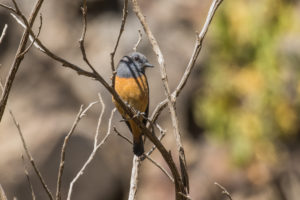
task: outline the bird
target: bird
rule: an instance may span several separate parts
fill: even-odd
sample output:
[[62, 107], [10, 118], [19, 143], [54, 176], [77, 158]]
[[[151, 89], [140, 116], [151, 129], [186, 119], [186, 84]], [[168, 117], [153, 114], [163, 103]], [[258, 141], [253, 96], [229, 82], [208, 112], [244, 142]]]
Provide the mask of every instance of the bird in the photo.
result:
[[[147, 78], [145, 74], [146, 69], [154, 67], [142, 53], [137, 52], [133, 52], [129, 54], [124, 56], [123, 56], [119, 62], [118, 66], [116, 70], [116, 74], [114, 82], [114, 88], [116, 92], [124, 102], [135, 110], [139, 114], [138, 118], [146, 125], [149, 111], [149, 88]], [[131, 132], [133, 136], [133, 153], [137, 156], [143, 155], [144, 151], [144, 146], [142, 136], [143, 135], [142, 131], [139, 127], [125, 112], [117, 101], [113, 98], [113, 102], [123, 118]]]

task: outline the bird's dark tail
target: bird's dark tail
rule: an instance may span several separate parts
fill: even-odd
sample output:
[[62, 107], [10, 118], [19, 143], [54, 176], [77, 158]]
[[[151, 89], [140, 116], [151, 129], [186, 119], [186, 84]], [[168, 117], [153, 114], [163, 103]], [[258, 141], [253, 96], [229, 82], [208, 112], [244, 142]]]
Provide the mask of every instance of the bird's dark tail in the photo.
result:
[[144, 152], [144, 146], [143, 141], [141, 136], [139, 139], [139, 141], [134, 141], [133, 146], [133, 153], [137, 156], [141, 156]]

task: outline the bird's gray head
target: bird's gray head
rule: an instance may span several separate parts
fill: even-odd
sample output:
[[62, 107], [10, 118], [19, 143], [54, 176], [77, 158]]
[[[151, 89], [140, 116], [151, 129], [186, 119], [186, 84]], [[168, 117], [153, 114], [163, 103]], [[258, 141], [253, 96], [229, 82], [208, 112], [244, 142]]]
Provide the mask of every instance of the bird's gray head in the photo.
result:
[[134, 77], [138, 77], [145, 73], [145, 69], [148, 67], [154, 67], [153, 65], [149, 63], [146, 57], [142, 54], [138, 52], [134, 52], [126, 56], [124, 56], [120, 61], [117, 70], [117, 76], [127, 78]]

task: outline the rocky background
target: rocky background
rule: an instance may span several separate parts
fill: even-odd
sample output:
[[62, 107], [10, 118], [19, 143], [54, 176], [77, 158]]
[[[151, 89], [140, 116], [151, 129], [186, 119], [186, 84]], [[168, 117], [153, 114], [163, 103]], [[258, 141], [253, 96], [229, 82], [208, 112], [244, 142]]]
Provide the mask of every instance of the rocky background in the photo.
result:
[[[215, 187], [214, 182], [222, 183], [232, 195], [233, 199], [258, 200], [262, 199], [297, 200], [300, 194], [300, 114], [300, 36], [300, 2], [296, 0], [243, 0], [239, 1], [224, 1], [212, 22], [196, 67], [181, 95], [178, 100], [177, 109], [188, 165], [192, 199], [224, 199], [219, 188]], [[32, 48], [23, 61], [16, 77], [9, 99], [8, 106], [14, 113], [21, 127], [30, 150], [35, 160], [51, 190], [55, 192], [60, 152], [64, 137], [70, 129], [81, 104], [87, 105], [91, 102], [98, 100], [97, 94], [102, 93], [106, 106], [106, 114], [101, 127], [101, 137], [106, 133], [108, 116], [113, 106], [110, 95], [98, 82], [82, 76], [78, 76], [74, 71], [64, 68], [36, 49]], [[140, 0], [141, 8], [165, 56], [170, 87], [175, 88], [191, 56], [195, 40], [195, 31], [200, 31], [210, 5], [211, 0], [164, 0], [144, 1]], [[74, 188], [73, 199], [127, 199], [133, 154], [131, 146], [113, 132]], [[78, 43], [82, 28], [80, 7], [81, 1], [66, 0], [64, 1], [45, 1], [42, 7], [43, 25], [40, 38], [47, 47], [57, 54], [87, 69], [82, 59]], [[121, 22], [123, 2], [116, 0], [88, 0], [88, 29], [86, 37], [86, 48], [89, 59], [98, 71], [109, 81], [111, 76], [110, 56], [117, 38]], [[8, 198], [31, 199], [31, 195], [24, 172], [21, 156], [24, 152], [20, 138], [7, 109], [0, 125], [0, 182], [7, 194]], [[84, 163], [92, 149], [94, 134], [101, 107], [97, 104], [89, 111], [76, 130], [67, 149], [65, 172], [63, 178], [63, 197], [65, 199], [69, 183]], [[142, 163], [137, 199], [174, 199], [172, 185], [162, 172], [146, 160]], [[8, 23], [7, 35], [0, 47], [0, 77], [3, 84], [13, 59], [23, 30], [12, 18], [7, 11], [0, 8], [0, 31]], [[129, 13], [124, 32], [115, 58], [117, 62], [125, 54], [130, 53], [138, 37], [138, 29], [142, 29], [130, 6]], [[158, 103], [165, 98], [158, 67], [147, 72], [151, 93], [150, 113]], [[165, 110], [159, 119], [160, 125], [168, 131], [163, 143], [175, 153], [176, 147], [168, 112]], [[154, 65], [159, 66], [145, 35], [137, 50], [143, 52]], [[28, 161], [27, 164], [37, 199], [47, 198]], [[131, 136], [118, 113], [112, 122], [124, 135]], [[17, 1], [27, 17], [34, 2], [33, 0]], [[165, 166], [160, 154], [156, 152], [152, 155], [158, 162]], [[12, 5], [10, 1], [3, 0], [0, 2]], [[38, 19], [33, 29], [37, 30]]]

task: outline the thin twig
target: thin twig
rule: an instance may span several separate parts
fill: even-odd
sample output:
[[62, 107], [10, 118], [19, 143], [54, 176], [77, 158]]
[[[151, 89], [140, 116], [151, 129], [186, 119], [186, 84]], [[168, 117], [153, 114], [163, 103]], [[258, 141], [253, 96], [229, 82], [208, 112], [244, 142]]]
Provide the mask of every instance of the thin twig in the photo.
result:
[[[195, 45], [194, 50], [184, 73], [178, 85], [172, 94], [173, 99], [174, 98], [178, 97], [180, 93], [184, 87], [191, 73], [191, 72], [195, 65], [195, 63], [200, 53], [204, 39], [208, 30], [209, 26], [216, 11], [219, 6], [222, 2], [224, 0], [214, 0], [210, 7], [208, 14], [206, 18], [205, 23], [200, 33], [201, 34], [197, 34], [196, 42]], [[155, 122], [162, 111], [167, 105], [168, 104], [168, 100], [166, 99], [159, 103], [153, 112], [150, 119], [153, 123]]]
[[83, 6], [81, 8], [82, 14], [83, 28], [81, 38], [79, 40], [80, 47], [83, 58], [83, 59], [87, 64], [93, 72], [93, 73], [97, 74], [97, 72], [93, 66], [92, 66], [87, 57], [85, 49], [85, 38], [87, 27], [87, 0], [83, 0]]
[[18, 55], [20, 56], [23, 56], [28, 52], [35, 42], [36, 40], [39, 36], [41, 31], [42, 25], [42, 16], [40, 13], [40, 25], [38, 29], [38, 32], [36, 36], [32, 41], [30, 45], [22, 52]]
[[96, 148], [98, 140], [99, 133], [102, 120], [105, 110], [105, 105], [102, 97], [100, 93], [98, 93], [98, 96], [101, 106], [102, 109], [99, 117], [97, 125], [96, 132], [94, 139], [94, 148]]
[[[159, 164], [155, 161], [149, 156], [153, 151], [152, 149], [152, 151], [150, 150], [147, 154], [143, 154], [139, 160], [136, 160], [135, 157], [137, 156], [134, 156], [133, 161], [133, 166], [137, 167], [137, 163], [134, 162], [141, 162], [146, 158], [156, 166], [160, 169], [161, 169], [164, 174], [173, 182], [174, 182], [174, 178], [168, 173], [166, 169], [165, 169]], [[132, 145], [133, 144], [132, 141], [125, 136], [123, 135], [114, 127], [114, 130], [118, 135], [119, 136], [125, 140]], [[161, 139], [164, 137], [161, 135], [160, 139]], [[133, 174], [133, 170], [138, 170], [136, 169], [132, 169], [132, 172]], [[138, 178], [138, 176], [134, 176], [137, 178]], [[131, 179], [131, 182], [135, 180], [133, 180]], [[137, 180], [135, 181], [136, 183], [137, 181]]]
[[62, 177], [65, 163], [65, 159], [66, 149], [68, 143], [73, 133], [79, 122], [85, 114], [93, 105], [97, 103], [98, 102], [93, 102], [89, 104], [86, 109], [83, 110], [83, 105], [81, 105], [79, 111], [77, 115], [69, 132], [65, 138], [64, 141], [61, 152], [61, 156], [59, 168], [58, 173], [57, 183], [56, 196], [56, 200], [60, 200], [61, 198], [61, 189]]
[[114, 57], [118, 46], [120, 41], [121, 36], [124, 30], [125, 25], [128, 13], [128, 0], [124, 0], [124, 4], [123, 11], [122, 20], [119, 33], [118, 36], [117, 41], [114, 48], [113, 52], [110, 53], [111, 57], [111, 61], [112, 77], [112, 86], [114, 89], [114, 84], [115, 80], [116, 70], [114, 62]]
[[8, 25], [6, 23], [3, 29], [2, 33], [0, 37], [0, 44], [1, 44], [4, 37], [6, 33]]
[[156, 166], [174, 183], [174, 178], [168, 173], [166, 169], [165, 169], [159, 164], [155, 161], [149, 156], [145, 154], [144, 155], [145, 157]]
[[[160, 142], [164, 137], [166, 135], [165, 131], [166, 132], [165, 130], [161, 129], [160, 133], [161, 133], [159, 137], [158, 138]], [[154, 144], [153, 147], [145, 154], [148, 156], [150, 156], [156, 148], [156, 147]], [[157, 123], [158, 127], [159, 127], [159, 126]]]
[[117, 134], [119, 136], [128, 142], [128, 143], [133, 144], [133, 142], [127, 137], [121, 134], [116, 128], [117, 127], [113, 127], [114, 130]]
[[39, 179], [41, 183], [49, 198], [49, 199], [54, 200], [54, 199], [51, 192], [48, 187], [43, 178], [38, 168], [37, 167], [31, 154], [29, 151], [24, 138], [23, 134], [21, 130], [21, 128], [19, 124], [16, 120], [11, 110], [9, 110], [11, 116], [20, 136], [23, 146], [24, 149], [27, 157], [33, 167], [33, 168]]
[[138, 40], [134, 47], [133, 46], [133, 51], [136, 52], [137, 50], [137, 48], [140, 43], [142, 39], [142, 34], [141, 30], [138, 30], [139, 35]]
[[[108, 129], [105, 136], [100, 143], [94, 141], [94, 145], [95, 143], [98, 145], [94, 146], [94, 147], [89, 157], [80, 170], [71, 182], [69, 188], [68, 193], [67, 200], [70, 200], [73, 191], [73, 187], [76, 182], [84, 172], [84, 171], [89, 164], [94, 158], [94, 157], [98, 150], [106, 141], [111, 132], [111, 127], [113, 116], [116, 110], [116, 108], [114, 108], [111, 113], [108, 124]], [[101, 113], [99, 119], [103, 116], [102, 115]], [[95, 137], [95, 140], [97, 140], [97, 137]], [[96, 130], [96, 134], [97, 136], [97, 132]], [[104, 109], [105, 107], [101, 108]], [[100, 123], [99, 121], [98, 124]], [[98, 130], [98, 127], [97, 128]]]
[[36, 199], [35, 194], [33, 188], [33, 186], [30, 179], [28, 171], [26, 167], [26, 166], [23, 154], [22, 153], [21, 157], [24, 168], [24, 172], [26, 176], [28, 184], [30, 188], [32, 197], [32, 200], [35, 200]]
[[0, 7], [2, 7], [11, 11], [11, 12], [15, 12], [17, 11], [13, 8], [9, 6], [2, 3], [0, 3]]
[[229, 198], [231, 200], [233, 200], [230, 193], [226, 190], [227, 189], [218, 183], [216, 181], [214, 184], [219, 187], [222, 191], [222, 195], [223, 194]]
[[[5, 83], [4, 90], [4, 91], [0, 100], [0, 122], [1, 122], [5, 109], [10, 91], [17, 72], [22, 61], [24, 57], [25, 56], [18, 56], [19, 54], [25, 50], [26, 46], [29, 36], [29, 29], [25, 29], [22, 36], [17, 52], [10, 70]], [[29, 27], [31, 28], [39, 11], [44, 0], [38, 0], [35, 5], [32, 12], [31, 13], [29, 19]], [[11, 11], [16, 11], [10, 7], [4, 7]], [[13, 0], [13, 2], [15, 6], [17, 5], [15, 1]], [[17, 11], [17, 6], [16, 9]]]

